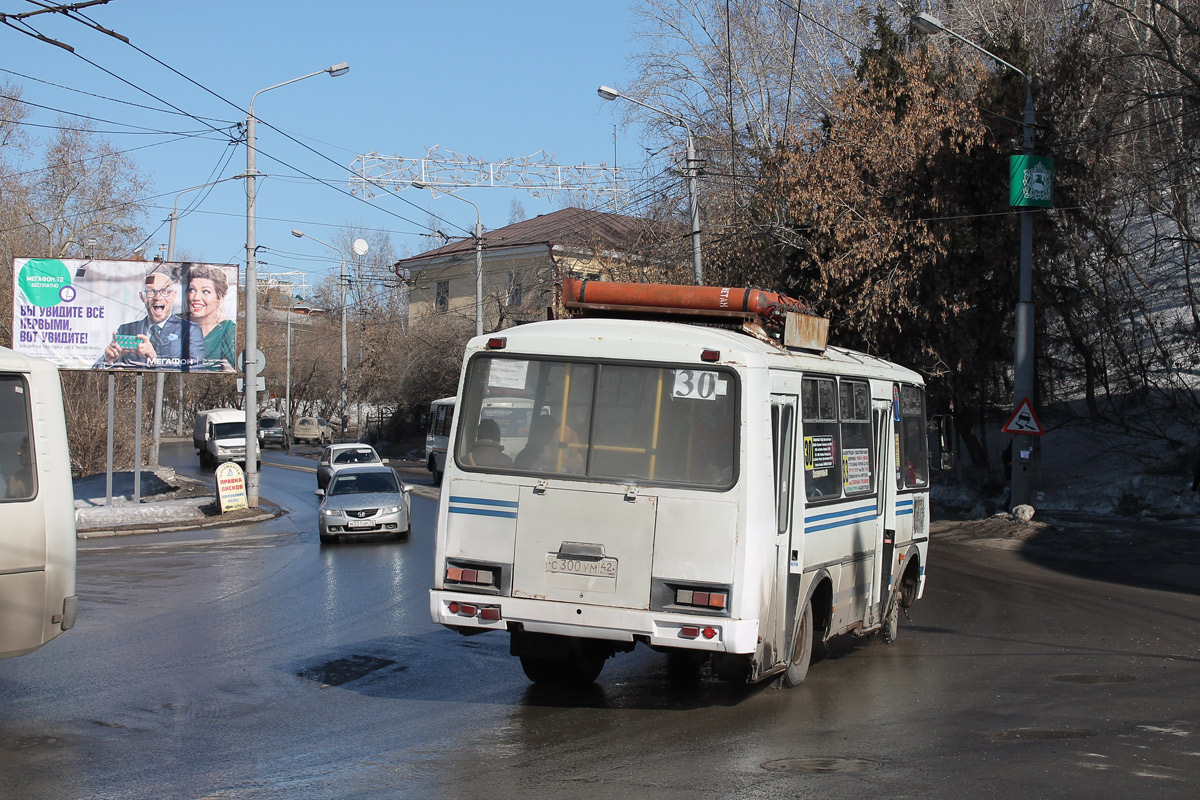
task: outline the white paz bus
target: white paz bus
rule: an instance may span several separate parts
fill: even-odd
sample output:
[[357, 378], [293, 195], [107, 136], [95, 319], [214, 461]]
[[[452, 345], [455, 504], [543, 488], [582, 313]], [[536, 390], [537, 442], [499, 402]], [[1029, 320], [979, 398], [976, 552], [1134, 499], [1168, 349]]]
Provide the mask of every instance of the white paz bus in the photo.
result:
[[0, 658], [28, 654], [73, 626], [76, 618], [76, 536], [73, 490], [60, 381], [57, 368], [47, 361], [22, 355], [0, 347], [0, 512], [6, 521], [0, 536]]
[[[866, 354], [824, 346], [824, 321], [796, 313], [797, 302], [762, 291], [566, 281], [563, 304], [580, 317], [529, 324], [471, 340], [467, 347], [440, 498], [431, 619], [465, 634], [505, 630], [527, 676], [535, 682], [591, 683], [609, 657], [642, 643], [670, 655], [673, 667], [708, 660], [723, 677], [756, 681], [779, 675], [790, 686], [805, 679], [814, 645], [836, 634], [881, 631], [889, 642], [897, 633], [899, 609], [915, 602], [923, 593], [928, 543], [929, 491], [923, 379], [914, 371]], [[486, 409], [493, 397], [525, 398], [532, 416], [524, 437], [496, 445]], [[658, 321], [661, 314], [684, 322]]]

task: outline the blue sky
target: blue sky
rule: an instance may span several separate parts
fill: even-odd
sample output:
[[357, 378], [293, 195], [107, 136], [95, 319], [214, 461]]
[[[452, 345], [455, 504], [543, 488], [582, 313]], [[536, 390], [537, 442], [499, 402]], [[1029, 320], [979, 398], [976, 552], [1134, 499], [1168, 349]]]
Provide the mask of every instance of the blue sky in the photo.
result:
[[[426, 227], [433, 212], [452, 235], [465, 235], [474, 228], [475, 212], [464, 202], [408, 187], [400, 197], [376, 197], [370, 206], [348, 196], [349, 167], [357, 155], [370, 152], [420, 158], [432, 146], [489, 161], [523, 157], [545, 149], [561, 166], [614, 164], [640, 171], [645, 161], [642, 128], [620, 126], [623, 109], [596, 96], [597, 85], [628, 86], [629, 54], [636, 45], [629, 3], [522, 0], [507, 2], [311, 2], [307, 0], [115, 0], [83, 11], [98, 24], [118, 32], [185, 78], [115, 39], [55, 14], [29, 19], [41, 34], [74, 46], [76, 55], [0, 25], [0, 76], [21, 85], [24, 100], [47, 107], [35, 110], [27, 122], [53, 127], [60, 111], [97, 118], [96, 126], [119, 149], [127, 151], [153, 180], [148, 255], [167, 243], [169, 213], [179, 191], [246, 171], [246, 148], [178, 113], [162, 113], [169, 103], [226, 131], [241, 120], [254, 92], [343, 61], [352, 67], [342, 78], [320, 75], [258, 95], [255, 103], [259, 173], [256, 232], [262, 273], [304, 272], [301, 280], [314, 285], [338, 270], [338, 256], [320, 244], [291, 236], [294, 227], [332, 244], [347, 223], [388, 232], [399, 255], [414, 254], [438, 245]], [[228, 180], [211, 189], [182, 195], [180, 209], [199, 203], [178, 221], [176, 248], [194, 259], [239, 264], [244, 260], [246, 191], [242, 180]], [[480, 207], [485, 230], [509, 224], [512, 200], [519, 200], [529, 216], [554, 210], [557, 202], [502, 188], [471, 188], [460, 193]], [[23, 0], [0, 0], [0, 12], [15, 14], [36, 8]], [[268, 123], [320, 152], [315, 155], [268, 127]], [[342, 192], [321, 185], [297, 172], [338, 183]], [[49, 132], [29, 126], [35, 137]]]

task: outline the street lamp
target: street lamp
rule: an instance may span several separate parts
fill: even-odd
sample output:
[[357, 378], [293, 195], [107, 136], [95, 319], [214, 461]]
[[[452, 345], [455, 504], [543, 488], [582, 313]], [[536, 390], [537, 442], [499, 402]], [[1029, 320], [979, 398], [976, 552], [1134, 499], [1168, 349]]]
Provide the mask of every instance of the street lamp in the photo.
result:
[[[474, 202], [455, 194], [447, 192], [445, 194], [470, 204], [476, 210], [475, 244], [476, 270], [475, 279], [476, 307], [475, 311], [476, 323], [476, 335], [480, 337], [483, 333], [483, 306], [482, 301], [483, 291], [482, 268], [482, 232], [481, 217], [479, 208]], [[412, 187], [420, 189], [433, 188], [423, 181], [417, 180], [411, 182]]]
[[703, 285], [703, 271], [701, 259], [700, 236], [700, 216], [698, 200], [698, 167], [692, 131], [686, 120], [674, 113], [638, 100], [607, 86], [600, 86], [597, 90], [598, 95], [607, 102], [620, 98], [668, 117], [683, 127], [687, 133], [686, 144], [686, 170], [688, 181], [694, 278], [696, 285]]
[[[337, 252], [341, 258], [340, 276], [341, 292], [341, 436], [345, 442], [347, 421], [347, 329], [346, 325], [347, 313], [347, 283], [345, 256], [339, 249], [309, 234], [293, 228], [291, 234], [298, 238], [306, 237]], [[354, 241], [352, 247], [355, 254], [359, 256], [365, 255], [368, 250], [368, 243], [360, 238]]]
[[257, 468], [257, 355], [257, 338], [256, 211], [255, 207], [257, 171], [255, 167], [256, 145], [256, 119], [254, 115], [254, 102], [259, 94], [327, 72], [332, 77], [338, 77], [349, 72], [349, 65], [344, 62], [259, 90], [252, 96], [248, 109], [246, 134], [247, 162], [245, 178], [247, 204], [246, 217], [246, 279], [245, 320], [244, 391], [246, 450], [246, 486], [247, 506], [257, 508], [259, 504], [259, 478]]
[[[1032, 266], [1033, 220], [1032, 213], [1028, 206], [1022, 206], [1020, 211], [1021, 229], [1020, 249], [1019, 298], [1015, 314], [1014, 373], [1013, 412], [1026, 402], [1032, 403], [1034, 383], [1034, 305], [1032, 301]], [[913, 25], [924, 34], [946, 33], [1022, 76], [1026, 86], [1026, 98], [1023, 123], [1023, 153], [1033, 155], [1035, 138], [1035, 118], [1030, 75], [1002, 58], [945, 26], [937, 17], [920, 11], [913, 18]], [[1014, 444], [1015, 451], [1011, 477], [1011, 505], [1028, 504], [1030, 497], [1029, 458], [1023, 455], [1032, 451], [1032, 437], [1020, 434]]]

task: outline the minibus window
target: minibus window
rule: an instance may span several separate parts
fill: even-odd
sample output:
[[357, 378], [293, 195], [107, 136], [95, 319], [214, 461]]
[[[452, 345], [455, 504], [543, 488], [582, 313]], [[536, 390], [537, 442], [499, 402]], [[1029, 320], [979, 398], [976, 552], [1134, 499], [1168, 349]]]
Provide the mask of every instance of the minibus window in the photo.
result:
[[[502, 450], [513, 461], [510, 467], [497, 458], [487, 465], [489, 471], [584, 476], [601, 480], [673, 483], [717, 487], [732, 486], [735, 472], [736, 395], [733, 374], [721, 369], [643, 365], [603, 364], [477, 356], [468, 370], [456, 453], [459, 465], [469, 470], [480, 465], [469, 457], [482, 419], [492, 418], [500, 425]], [[504, 393], [525, 398], [524, 411], [495, 407]]]
[[801, 411], [802, 415], [805, 489], [807, 498], [811, 501], [840, 497], [839, 438], [835, 385], [833, 378], [805, 378], [801, 385]]
[[4, 374], [0, 376], [0, 499], [12, 501], [32, 499], [37, 493], [37, 473], [30, 420], [27, 383], [22, 375]]
[[843, 490], [847, 496], [871, 493], [874, 488], [873, 475], [869, 385], [865, 382], [859, 381], [841, 380], [839, 384], [839, 403], [842, 453], [841, 464]]
[[900, 410], [901, 414], [900, 427], [900, 483], [903, 488], [919, 488], [928, 486], [928, 446], [926, 435], [924, 393], [919, 387], [902, 385], [900, 389]]

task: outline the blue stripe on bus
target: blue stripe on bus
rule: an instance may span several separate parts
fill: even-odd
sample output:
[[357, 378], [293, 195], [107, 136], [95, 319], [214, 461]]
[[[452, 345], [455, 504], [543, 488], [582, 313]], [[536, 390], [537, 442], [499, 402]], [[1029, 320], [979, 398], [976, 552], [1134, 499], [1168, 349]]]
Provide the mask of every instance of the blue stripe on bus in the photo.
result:
[[896, 512], [897, 516], [910, 515], [914, 513], [914, 500], [910, 499], [906, 500], [898, 500], [896, 508]]
[[451, 496], [448, 500], [452, 503], [466, 503], [476, 505], [498, 506], [509, 508], [518, 508], [518, 501], [510, 501], [459, 496]]
[[[517, 501], [511, 501], [472, 497], [458, 496], [450, 496], [448, 513], [455, 514], [498, 517], [500, 518], [517, 519], [517, 514], [515, 510], [519, 505]], [[510, 511], [501, 509], [515, 509]]]
[[[868, 506], [863, 506], [815, 515], [805, 518], [805, 534], [813, 533], [856, 524], [862, 522], [876, 520], [876, 508], [873, 504]], [[822, 522], [826, 524], [812, 524]]]
[[451, 514], [458, 514], [488, 516], [515, 519], [517, 518], [517, 513], [513, 512], [479, 508], [456, 507], [452, 506], [447, 511]]

